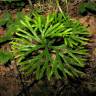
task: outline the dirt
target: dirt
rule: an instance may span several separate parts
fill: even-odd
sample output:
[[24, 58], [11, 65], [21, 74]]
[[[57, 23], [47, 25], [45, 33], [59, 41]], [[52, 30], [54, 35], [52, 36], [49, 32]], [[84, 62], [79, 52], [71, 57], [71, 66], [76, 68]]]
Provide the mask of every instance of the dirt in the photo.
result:
[[0, 96], [16, 96], [19, 92], [21, 89], [21, 87], [19, 79], [16, 78], [16, 74], [17, 75], [15, 71], [14, 71], [15, 69], [12, 64], [11, 67], [8, 67], [0, 66]]
[[3, 27], [0, 27], [0, 37], [5, 34], [5, 31]]
[[89, 16], [86, 16], [79, 18], [80, 23], [87, 27], [89, 32], [92, 34], [96, 34], [96, 16], [92, 16], [88, 15]]

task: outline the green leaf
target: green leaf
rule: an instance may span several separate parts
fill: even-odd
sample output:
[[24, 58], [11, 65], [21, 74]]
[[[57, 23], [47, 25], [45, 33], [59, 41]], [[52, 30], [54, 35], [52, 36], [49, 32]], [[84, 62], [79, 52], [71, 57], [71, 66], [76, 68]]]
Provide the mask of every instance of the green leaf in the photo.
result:
[[[34, 74], [36, 78], [34, 78], [39, 80], [46, 76], [49, 79], [47, 80], [51, 80], [51, 78], [55, 77], [58, 79], [68, 78], [66, 77], [69, 76], [73, 78], [74, 78], [79, 76], [84, 73], [81, 71], [82, 67], [84, 67], [86, 59], [87, 52], [88, 52], [86, 48], [85, 47], [85, 43], [86, 45], [88, 41], [89, 40], [85, 38], [88, 36], [86, 29], [77, 21], [72, 21], [67, 15], [58, 13], [50, 14], [47, 16], [40, 15], [36, 13], [32, 13], [32, 18], [25, 16], [24, 19], [20, 19], [17, 27], [16, 26], [17, 30], [15, 36], [12, 40], [11, 44], [10, 42], [12, 48], [11, 48], [15, 58], [16, 58], [19, 68], [20, 66], [20, 70], [22, 73], [23, 71], [26, 76], [33, 74]], [[22, 24], [21, 25], [21, 26], [18, 25]]]
[[8, 61], [12, 59], [13, 56], [12, 56], [11, 52], [0, 50], [0, 64], [4, 64], [8, 62]]

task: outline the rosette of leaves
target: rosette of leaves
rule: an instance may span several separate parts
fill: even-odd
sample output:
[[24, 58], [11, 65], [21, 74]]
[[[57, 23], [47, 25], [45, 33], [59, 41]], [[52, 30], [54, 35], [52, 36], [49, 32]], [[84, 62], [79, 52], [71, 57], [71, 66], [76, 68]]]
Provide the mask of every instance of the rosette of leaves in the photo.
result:
[[12, 50], [19, 66], [20, 66], [20, 71], [25, 73], [25, 75], [35, 74], [36, 78], [36, 79], [40, 79], [45, 76], [47, 76], [49, 80], [53, 77], [55, 77], [59, 79], [69, 76], [73, 77], [77, 77], [83, 74], [83, 73], [81, 70], [82, 67], [84, 67], [86, 59], [84, 58], [87, 53], [87, 51], [84, 46], [87, 42], [88, 39], [86, 37], [88, 34], [84, 27], [79, 24], [81, 23], [74, 21], [73, 21], [66, 15], [60, 13], [56, 14], [57, 13], [50, 14], [47, 16], [43, 16], [38, 14], [34, 14], [34, 12], [32, 18], [28, 17], [29, 16], [24, 16], [24, 20], [20, 20], [20, 24], [24, 26], [25, 27], [20, 28], [20, 27], [17, 28], [18, 32], [16, 32], [16, 35], [11, 43], [12, 47]]
[[96, 3], [88, 1], [89, 2], [84, 2], [80, 4], [79, 9], [79, 13], [82, 15], [87, 15], [88, 12], [95, 14], [96, 14]]
[[19, 21], [19, 20], [23, 19], [23, 15], [25, 15], [23, 13], [19, 12], [16, 14], [16, 18], [15, 21], [12, 17], [12, 14], [10, 12], [6, 11], [5, 12], [3, 15], [3, 18], [0, 19], [0, 27], [4, 27], [5, 31], [6, 30], [2, 36], [0, 36], [0, 44], [1, 44], [11, 41], [12, 37], [17, 30], [16, 31], [17, 26], [21, 26], [20, 27], [22, 26], [18, 24], [20, 24]]

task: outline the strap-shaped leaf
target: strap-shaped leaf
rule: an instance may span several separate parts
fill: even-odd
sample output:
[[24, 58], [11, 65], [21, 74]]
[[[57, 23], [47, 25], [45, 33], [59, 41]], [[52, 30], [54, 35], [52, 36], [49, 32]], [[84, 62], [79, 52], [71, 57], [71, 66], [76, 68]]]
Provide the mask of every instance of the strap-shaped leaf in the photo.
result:
[[73, 54], [69, 51], [68, 50], [68, 54], [75, 60], [77, 61], [75, 62], [78, 62], [80, 66], [80, 67], [84, 67], [84, 63], [83, 65], [78, 58]]
[[73, 21], [66, 15], [58, 13], [50, 14], [47, 16], [36, 14], [33, 13], [33, 14], [32, 18], [28, 17], [26, 17], [20, 21], [22, 26], [22, 27], [17, 26], [16, 28], [18, 28], [18, 32], [16, 32], [16, 36], [11, 43], [12, 47], [12, 52], [14, 52], [14, 55], [16, 59], [17, 57], [17, 62], [21, 69], [19, 70], [22, 72], [24, 72], [24, 74], [29, 75], [33, 73], [35, 74], [36, 79], [40, 79], [46, 75], [49, 81], [52, 77], [56, 77], [58, 79], [62, 79], [63, 77], [67, 78], [67, 76], [76, 77], [80, 76], [80, 75], [84, 72], [80, 71], [80, 68], [84, 67], [84, 63], [86, 60], [85, 55], [87, 55], [87, 52], [85, 48], [85, 44], [87, 44], [88, 39], [86, 39], [87, 35], [88, 35], [86, 31], [83, 26], [81, 26], [79, 22], [75, 21]]

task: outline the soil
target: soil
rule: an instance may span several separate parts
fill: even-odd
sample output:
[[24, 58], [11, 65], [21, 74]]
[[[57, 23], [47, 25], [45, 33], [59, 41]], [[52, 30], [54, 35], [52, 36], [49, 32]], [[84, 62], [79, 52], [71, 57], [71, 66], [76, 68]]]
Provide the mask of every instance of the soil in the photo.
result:
[[14, 71], [15, 69], [12, 64], [10, 67], [0, 66], [0, 96], [16, 96], [17, 94], [21, 89], [21, 87], [19, 79], [16, 79], [16, 72]]
[[[73, 2], [68, 4], [68, 13], [72, 18], [73, 19], [78, 19], [84, 26], [88, 27], [88, 30], [91, 34], [89, 38], [90, 38], [89, 44], [87, 46], [88, 50], [89, 48], [90, 55], [89, 57], [90, 59], [88, 63], [88, 65], [85, 69], [86, 74], [87, 73], [86, 77], [83, 78], [80, 82], [81, 85], [72, 82], [70, 83], [75, 85], [73, 87], [71, 86], [73, 89], [74, 90], [76, 90], [76, 86], [78, 86], [79, 87], [77, 91], [75, 91], [79, 94], [78, 90], [80, 89], [81, 90], [80, 88], [84, 88], [85, 91], [80, 93], [83, 93], [80, 95], [79, 96], [94, 96], [92, 95], [96, 93], [96, 63], [95, 65], [96, 59], [96, 16], [92, 14], [88, 14], [87, 16], [80, 16], [78, 13], [78, 7], [79, 3], [83, 0], [77, 0]], [[17, 75], [17, 69], [15, 64], [13, 60], [10, 65], [9, 63], [8, 66], [0, 65], [0, 96], [25, 96], [23, 95], [18, 95], [21, 91], [23, 87], [22, 86], [20, 78]], [[33, 93], [28, 95], [29, 96], [56, 96], [55, 92], [54, 94], [56, 88], [59, 86], [61, 89], [62, 84], [60, 81], [57, 87], [56, 86], [56, 82], [52, 81], [53, 84], [51, 84], [46, 80], [44, 81], [39, 81], [38, 83], [34, 84], [34, 86], [30, 88], [29, 93]], [[47, 5], [45, 5], [44, 10], [47, 12], [43, 15], [47, 15], [47, 13], [51, 11], [51, 12], [55, 10], [55, 8]], [[26, 14], [31, 11], [31, 10], [28, 5], [27, 5], [23, 7], [25, 8], [19, 9], [23, 11], [22, 12]], [[11, 12], [14, 19], [16, 18], [16, 12], [19, 10], [15, 8], [14, 10], [13, 10], [7, 7], [7, 9]], [[0, 17], [2, 17], [3, 12], [4, 14], [5, 9], [0, 4]], [[0, 28], [0, 35], [1, 37], [4, 33], [5, 31], [6, 30], [1, 27]], [[4, 49], [4, 48], [8, 50], [9, 46], [10, 45], [6, 44], [1, 47], [0, 45], [0, 47]], [[28, 79], [23, 82], [26, 82], [31, 82], [33, 81], [29, 79], [28, 81]], [[34, 8], [41, 5], [35, 4], [34, 4]], [[68, 95], [59, 95], [62, 96], [70, 96]], [[67, 87], [69, 88], [68, 86], [64, 89], [67, 90], [68, 90]], [[89, 94], [87, 94], [87, 91], [90, 91]], [[75, 96], [78, 96], [78, 95], [75, 94]], [[76, 83], [78, 81], [77, 79]]]

